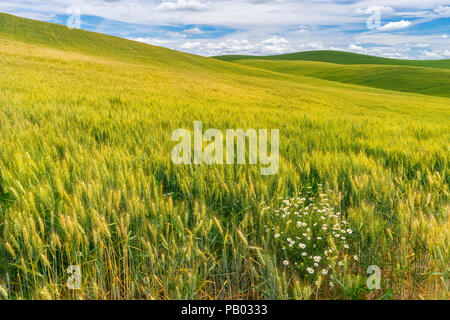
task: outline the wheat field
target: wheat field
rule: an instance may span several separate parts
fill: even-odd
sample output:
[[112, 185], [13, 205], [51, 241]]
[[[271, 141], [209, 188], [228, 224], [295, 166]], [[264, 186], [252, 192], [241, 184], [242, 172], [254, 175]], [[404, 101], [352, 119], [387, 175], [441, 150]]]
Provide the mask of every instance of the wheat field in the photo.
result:
[[[195, 56], [115, 38], [0, 14], [0, 296], [7, 299], [448, 299], [450, 225], [449, 220], [449, 148], [450, 98], [365, 87], [288, 74]], [[310, 210], [331, 210], [316, 199], [326, 196], [334, 212], [341, 213], [352, 232], [349, 255], [358, 257], [343, 268], [320, 277], [306, 276], [286, 263], [285, 252], [276, 237], [279, 229], [290, 230], [272, 210], [283, 207], [281, 199], [310, 198]], [[174, 165], [169, 157], [172, 149], [171, 133], [178, 128], [192, 129], [194, 121], [202, 121], [204, 128], [276, 128], [280, 130], [280, 168], [277, 175], [261, 177], [258, 165]], [[375, 264], [382, 270], [381, 289], [369, 290], [366, 285], [367, 268]], [[81, 288], [73, 291], [66, 287], [67, 269], [71, 264], [81, 268]]]

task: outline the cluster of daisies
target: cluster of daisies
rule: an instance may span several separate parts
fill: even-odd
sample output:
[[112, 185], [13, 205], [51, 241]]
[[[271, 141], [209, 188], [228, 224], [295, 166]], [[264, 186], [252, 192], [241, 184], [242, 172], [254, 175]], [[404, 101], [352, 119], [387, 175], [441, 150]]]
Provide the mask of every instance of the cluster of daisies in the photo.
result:
[[[281, 200], [273, 207], [262, 202], [261, 214], [269, 215], [269, 231], [274, 234], [274, 238], [282, 249], [283, 264], [296, 270], [305, 277], [316, 278], [320, 275], [327, 276], [335, 266], [344, 266], [348, 258], [358, 261], [358, 256], [349, 254], [350, 242], [353, 232], [348, 223], [343, 217], [341, 212], [337, 212], [330, 206], [328, 196], [324, 194], [320, 185], [317, 197], [313, 196], [310, 186], [305, 197], [299, 196]], [[330, 286], [335, 285], [330, 281]]]

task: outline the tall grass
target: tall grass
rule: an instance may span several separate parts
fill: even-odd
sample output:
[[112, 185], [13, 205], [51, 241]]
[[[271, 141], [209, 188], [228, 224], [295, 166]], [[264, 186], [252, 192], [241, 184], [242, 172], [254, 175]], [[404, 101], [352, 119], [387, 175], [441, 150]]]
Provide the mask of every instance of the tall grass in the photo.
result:
[[[448, 151], [449, 123], [448, 98], [430, 97], [334, 84], [315, 79], [299, 80], [212, 60], [193, 58], [191, 65], [184, 60], [182, 69], [176, 54], [167, 58], [166, 64], [126, 61], [120, 57], [81, 54], [15, 40], [0, 40], [0, 255], [0, 297], [12, 299], [266, 299], [351, 299], [387, 297], [390, 291], [393, 298], [448, 298], [449, 232], [449, 162]], [[353, 249], [359, 253], [359, 262], [346, 268], [333, 289], [318, 289], [313, 282], [284, 267], [274, 236], [267, 233], [268, 218], [260, 212], [260, 202], [300, 194], [308, 185], [316, 192], [319, 184], [331, 192], [335, 206], [353, 227]], [[172, 131], [179, 128], [192, 129], [194, 120], [202, 121], [204, 128], [275, 128], [280, 129], [280, 171], [276, 176], [262, 177], [257, 165], [197, 166], [175, 166], [170, 159]], [[365, 288], [366, 268], [374, 263], [382, 269], [382, 289], [372, 293]], [[80, 290], [68, 290], [66, 269], [72, 265], [81, 266], [82, 285]]]

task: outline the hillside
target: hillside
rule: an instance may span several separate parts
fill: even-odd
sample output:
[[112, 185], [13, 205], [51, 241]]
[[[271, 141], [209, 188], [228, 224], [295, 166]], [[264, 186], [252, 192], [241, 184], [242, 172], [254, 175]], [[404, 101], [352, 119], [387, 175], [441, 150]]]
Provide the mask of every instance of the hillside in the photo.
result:
[[217, 56], [213, 58], [225, 61], [232, 61], [248, 59], [255, 60], [290, 60], [313, 61], [348, 65], [357, 64], [371, 64], [394, 65], [401, 65], [421, 67], [436, 68], [450, 69], [450, 59], [442, 60], [402, 60], [378, 57], [354, 53], [328, 50], [320, 50], [316, 51], [308, 51], [288, 54], [269, 56], [259, 56], [231, 55]]
[[444, 69], [406, 66], [376, 65], [346, 65], [307, 61], [267, 60], [255, 60], [245, 59], [236, 61], [238, 64], [286, 74], [298, 75], [317, 78], [338, 82], [365, 86], [384, 89], [446, 97], [450, 97], [450, 70]]
[[[201, 57], [96, 33], [0, 14], [0, 297], [8, 299], [142, 299], [373, 299], [382, 298], [449, 299], [444, 283], [450, 256], [449, 188], [450, 166], [448, 147], [450, 113], [449, 98], [364, 87]], [[172, 140], [172, 133], [181, 128], [193, 132], [194, 121], [202, 121], [203, 131], [210, 129], [280, 129], [279, 169], [275, 175], [261, 176], [261, 164], [223, 164], [176, 165], [170, 157], [177, 142]], [[312, 257], [321, 254], [320, 266], [311, 273], [302, 265], [292, 270], [302, 256], [300, 251], [286, 252], [277, 234], [286, 230], [304, 239], [309, 255], [304, 262], [312, 265]], [[304, 197], [301, 209], [309, 226], [300, 230], [299, 224], [286, 222], [273, 208]], [[365, 289], [366, 269], [375, 263], [383, 270], [382, 289], [368, 294]], [[83, 274], [79, 290], [70, 290], [68, 266], [79, 266]], [[337, 240], [335, 228], [323, 228], [322, 216], [330, 227], [338, 221], [346, 224]], [[303, 236], [310, 228], [320, 227], [321, 239]], [[330, 251], [333, 259], [325, 258]]]
[[86, 55], [113, 59], [117, 61], [147, 64], [169, 68], [186, 68], [190, 70], [199, 69], [207, 69], [211, 71], [217, 69], [234, 72], [235, 67], [230, 68], [225, 64], [215, 60], [188, 54], [161, 47], [153, 46], [138, 42], [107, 35], [77, 29], [71, 30], [65, 26], [27, 19], [7, 14], [0, 13], [0, 39], [5, 40], [16, 41], [37, 46], [41, 48], [50, 48], [72, 53], [77, 53]]

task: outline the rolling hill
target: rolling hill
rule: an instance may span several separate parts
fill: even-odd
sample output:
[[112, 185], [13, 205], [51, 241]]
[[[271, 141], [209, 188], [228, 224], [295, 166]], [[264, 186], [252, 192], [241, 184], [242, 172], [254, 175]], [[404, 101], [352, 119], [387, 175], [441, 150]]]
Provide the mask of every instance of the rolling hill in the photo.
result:
[[450, 59], [442, 60], [402, 60], [371, 56], [362, 54], [339, 51], [327, 50], [319, 50], [315, 51], [309, 51], [278, 55], [269, 56], [233, 55], [216, 56], [214, 58], [226, 61], [231, 61], [248, 59], [255, 60], [286, 60], [290, 61], [294, 60], [324, 62], [347, 65], [360, 64], [370, 64], [393, 65], [401, 65], [421, 67], [436, 68], [450, 69]]
[[65, 26], [27, 19], [7, 14], [0, 13], [0, 38], [6, 45], [6, 41], [12, 41], [34, 45], [40, 48], [45, 48], [58, 50], [75, 54], [85, 55], [104, 58], [127, 63], [137, 63], [163, 67], [168, 68], [175, 68], [179, 69], [186, 68], [190, 70], [199, 69], [208, 70], [211, 72], [218, 69], [224, 72], [235, 72], [236, 68], [215, 60], [188, 54], [161, 47], [153, 46], [138, 42], [107, 35], [76, 29], [71, 30]]
[[[299, 75], [296, 70], [307, 68], [300, 65], [244, 65], [184, 53], [96, 33], [0, 14], [0, 299], [374, 299], [382, 297], [449, 299], [445, 283], [450, 254], [449, 189], [450, 165], [448, 146], [450, 113], [449, 98], [347, 84]], [[261, 176], [260, 164], [175, 165], [170, 158], [175, 146], [171, 133], [180, 128], [192, 132], [194, 121], [202, 121], [204, 131], [212, 127], [223, 132], [228, 129], [280, 129], [279, 172], [274, 176]], [[298, 208], [312, 228], [329, 218], [346, 225], [338, 234], [346, 246], [333, 246], [337, 233], [328, 228], [321, 240], [305, 237], [294, 220], [290, 224], [272, 209], [293, 201], [307, 201]], [[368, 294], [365, 285], [367, 266], [377, 264], [383, 271], [382, 289]], [[300, 246], [284, 251], [286, 237], [276, 236], [285, 231], [302, 237], [310, 257], [304, 258]], [[68, 267], [79, 266], [82, 272], [79, 290], [70, 290]], [[320, 64], [318, 68], [310, 64], [312, 74], [331, 67], [344, 78], [345, 72], [335, 65]], [[305, 266], [319, 253], [322, 259], [312, 274]], [[330, 245], [333, 259], [326, 259]]]
[[235, 61], [236, 63], [261, 69], [287, 74], [298, 75], [323, 79], [338, 82], [365, 86], [399, 91], [439, 96], [446, 97], [450, 97], [450, 70], [446, 69], [431, 68], [407, 66], [403, 65], [401, 66], [377, 64], [378, 65], [369, 64], [347, 65], [308, 61], [280, 60], [258, 60], [244, 59]]

